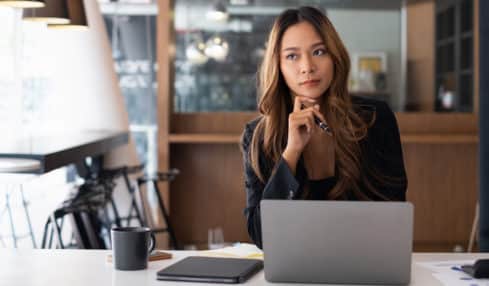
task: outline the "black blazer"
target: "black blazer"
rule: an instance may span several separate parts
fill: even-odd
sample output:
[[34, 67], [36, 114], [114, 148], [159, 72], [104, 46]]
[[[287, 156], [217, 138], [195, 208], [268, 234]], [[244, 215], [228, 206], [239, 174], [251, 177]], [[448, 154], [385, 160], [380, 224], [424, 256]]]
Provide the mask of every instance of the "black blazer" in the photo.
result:
[[[295, 177], [282, 157], [276, 164], [265, 159], [265, 155], [261, 152], [259, 165], [266, 182], [264, 183], [260, 181], [251, 166], [249, 153], [252, 137], [257, 124], [261, 118], [261, 116], [248, 123], [243, 133], [241, 142], [244, 160], [245, 178], [245, 188], [247, 196], [247, 204], [244, 211], [247, 221], [248, 233], [255, 244], [261, 248], [262, 244], [260, 208], [260, 200], [265, 199], [298, 199], [303, 197], [303, 188], [307, 183], [309, 191], [306, 199], [326, 199], [327, 192], [335, 186], [337, 178], [333, 177], [318, 181], [308, 180], [302, 157], [298, 162]], [[384, 175], [390, 178], [395, 178], [396, 184], [378, 184], [374, 178], [369, 178], [376, 190], [387, 198], [394, 201], [405, 201], [405, 195], [407, 187], [407, 180], [404, 165], [399, 131], [395, 116], [387, 104], [381, 101], [360, 97], [352, 97], [353, 104], [360, 110], [376, 112], [376, 119], [373, 125], [369, 128], [367, 136], [360, 142], [363, 158], [362, 168], [374, 168]], [[344, 200], [357, 200], [353, 193], [347, 192]], [[371, 200], [384, 200], [371, 194], [367, 194]]]

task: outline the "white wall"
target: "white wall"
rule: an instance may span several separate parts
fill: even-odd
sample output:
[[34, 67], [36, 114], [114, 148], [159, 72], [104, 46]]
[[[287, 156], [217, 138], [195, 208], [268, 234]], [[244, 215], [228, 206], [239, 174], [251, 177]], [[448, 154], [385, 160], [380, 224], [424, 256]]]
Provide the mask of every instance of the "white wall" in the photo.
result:
[[19, 35], [21, 30], [20, 23], [20, 13], [12, 9], [0, 8], [0, 98], [0, 129], [2, 136], [10, 137], [15, 135], [15, 133], [19, 128], [21, 121], [22, 104], [21, 91], [20, 69], [18, 64], [20, 59], [19, 49], [15, 49], [20, 45], [20, 39]]
[[340, 35], [349, 52], [352, 59], [353, 53], [360, 52], [383, 51], [387, 53], [387, 81], [388, 89], [391, 93], [391, 107], [395, 110], [401, 110], [401, 84], [400, 80], [401, 72], [401, 16], [400, 11], [388, 10], [376, 11], [364, 10], [328, 9], [328, 16]]

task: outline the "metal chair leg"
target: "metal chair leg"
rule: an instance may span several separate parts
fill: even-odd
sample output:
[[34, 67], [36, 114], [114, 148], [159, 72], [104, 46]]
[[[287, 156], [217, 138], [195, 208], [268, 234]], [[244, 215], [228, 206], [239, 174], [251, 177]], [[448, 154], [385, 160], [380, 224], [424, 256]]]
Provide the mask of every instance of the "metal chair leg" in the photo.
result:
[[51, 219], [54, 230], [56, 234], [56, 237], [58, 241], [58, 244], [59, 248], [64, 249], [64, 245], [62, 241], [62, 237], [61, 230], [57, 223], [57, 221], [53, 213], [52, 215], [51, 213]]
[[117, 227], [121, 227], [121, 220], [117, 207], [113, 198], [111, 194], [110, 200], [109, 198], [113, 214], [114, 214], [114, 221]]
[[13, 218], [12, 210], [11, 210], [9, 194], [8, 190], [7, 189], [6, 198], [6, 206], [9, 217], [11, 232], [12, 232], [11, 234], [13, 241], [14, 248], [17, 248], [17, 239], [14, 225]]
[[136, 214], [136, 217], [139, 222], [140, 226], [144, 226], [145, 224], [142, 217], [138, 206], [137, 205], [135, 198], [135, 194], [134, 190], [131, 186], [129, 178], [127, 172], [124, 172], [123, 175], [124, 181], [129, 192], [131, 197], [131, 203], [129, 212], [128, 217], [128, 227], [130, 223], [130, 219], [132, 215], [132, 211], [134, 210]]
[[45, 224], [44, 228], [43, 235], [41, 243], [41, 249], [48, 248], [47, 245], [48, 233], [49, 229], [50, 221], [51, 218], [49, 217]]
[[22, 200], [22, 202], [24, 210], [28, 225], [29, 233], [29, 234], [31, 238], [33, 247], [36, 248], [36, 243], [31, 221], [30, 216], [28, 212], [28, 204], [25, 198], [23, 191], [23, 187], [24, 186], [20, 185], [20, 192]]
[[138, 205], [138, 201], [140, 204], [140, 215], [142, 219], [143, 224], [144, 222], [143, 226], [145, 226], [149, 225], [148, 219], [145, 208], [145, 203], [142, 192], [137, 183], [136, 181], [134, 185], [133, 184], [134, 196], [136, 205]]
[[162, 198], [156, 180], [152, 180], [153, 185], [157, 196], [159, 206], [163, 217], [165, 221], [167, 230], [172, 244], [175, 249], [178, 249], [178, 243], [173, 229], [170, 222], [169, 215], [168, 215]]

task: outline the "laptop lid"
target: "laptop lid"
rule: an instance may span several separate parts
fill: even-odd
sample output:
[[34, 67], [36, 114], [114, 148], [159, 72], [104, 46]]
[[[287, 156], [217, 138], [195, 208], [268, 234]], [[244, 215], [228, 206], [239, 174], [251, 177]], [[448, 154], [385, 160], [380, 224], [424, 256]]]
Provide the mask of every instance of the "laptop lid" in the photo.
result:
[[261, 210], [265, 279], [272, 282], [331, 283], [366, 284], [406, 284], [410, 282], [413, 222], [413, 208], [410, 202], [375, 202], [329, 201], [271, 200], [261, 200]]

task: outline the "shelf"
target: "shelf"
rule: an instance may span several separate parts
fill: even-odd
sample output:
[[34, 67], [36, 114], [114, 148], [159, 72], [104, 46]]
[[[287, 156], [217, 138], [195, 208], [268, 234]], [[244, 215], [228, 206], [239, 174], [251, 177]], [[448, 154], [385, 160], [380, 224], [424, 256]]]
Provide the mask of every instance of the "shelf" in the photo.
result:
[[459, 144], [472, 143], [477, 144], [479, 141], [479, 136], [471, 134], [421, 134], [423, 135], [417, 134], [406, 134], [401, 136], [402, 143], [407, 144], [413, 143], [420, 144]]
[[169, 139], [169, 143], [194, 143], [199, 144], [216, 143], [220, 144], [225, 143], [239, 143], [241, 139], [241, 134], [170, 134]]
[[[479, 141], [479, 136], [471, 134], [406, 134], [401, 136], [402, 143], [406, 144], [410, 144], [414, 143], [419, 144], [464, 144], [469, 143], [477, 144]], [[239, 144], [241, 139], [241, 134], [170, 134], [169, 139], [170, 143], [177, 144], [207, 144], [211, 143], [220, 144]]]
[[109, 2], [105, 2], [99, 3], [100, 7], [101, 13], [105, 15], [129, 15], [133, 16], [138, 15], [158, 15], [158, 8], [156, 3], [152, 3], [149, 0], [148, 3], [127, 3]]
[[353, 90], [352, 89], [349, 93], [354, 96], [389, 96], [390, 94], [389, 92], [384, 90], [372, 91]]

